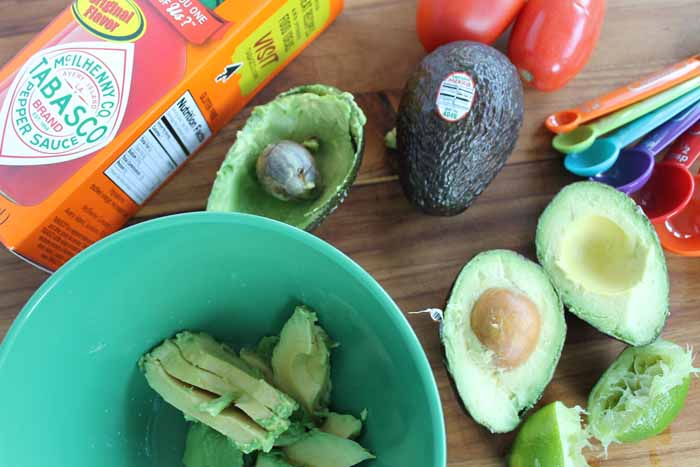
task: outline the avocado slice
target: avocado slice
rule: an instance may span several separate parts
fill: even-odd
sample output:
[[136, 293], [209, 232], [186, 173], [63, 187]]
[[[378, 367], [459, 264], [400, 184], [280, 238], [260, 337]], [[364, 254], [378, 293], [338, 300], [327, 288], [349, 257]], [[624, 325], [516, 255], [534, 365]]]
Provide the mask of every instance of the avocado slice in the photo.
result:
[[271, 385], [263, 379], [255, 376], [248, 365], [227, 347], [206, 334], [202, 333], [182, 332], [175, 337], [174, 342], [184, 359], [196, 367], [219, 376], [239, 391], [254, 399], [279, 417], [286, 419], [298, 408], [298, 404], [290, 397]]
[[299, 441], [308, 434], [309, 428], [313, 428], [313, 424], [308, 424], [298, 421], [293, 421], [290, 426], [289, 429], [278, 437], [275, 442], [275, 447], [285, 447], [293, 444]]
[[[150, 355], [160, 362], [166, 372], [173, 377], [185, 383], [221, 397], [200, 408], [215, 416], [228, 406], [233, 404], [244, 412], [262, 427], [272, 432], [275, 437], [286, 431], [290, 425], [289, 419], [280, 417], [260, 402], [252, 395], [246, 393], [240, 386], [219, 375], [195, 366], [185, 359], [176, 344], [170, 340], [166, 340], [159, 346], [152, 350]], [[206, 339], [198, 335], [192, 335], [192, 339]]]
[[269, 453], [262, 453], [258, 455], [256, 462], [255, 467], [295, 467], [288, 463], [285, 458], [283, 454], [275, 452]]
[[594, 182], [579, 182], [565, 187], [552, 201], [540, 217], [536, 236], [537, 256], [570, 311], [602, 332], [635, 346], [651, 343], [660, 335], [669, 314], [669, 280], [664, 254], [654, 227], [631, 198], [609, 186]]
[[245, 348], [241, 349], [240, 354], [241, 359], [253, 368], [259, 371], [266, 381], [270, 383], [273, 381], [273, 373], [271, 365], [272, 353], [279, 340], [279, 336], [268, 336], [261, 339], [255, 349]]
[[459, 214], [468, 208], [491, 182], [514, 150], [523, 121], [524, 108], [522, 84], [516, 69], [502, 53], [486, 45], [465, 40], [444, 45], [425, 57], [407, 83], [400, 105], [397, 125], [396, 142], [399, 153], [400, 180], [406, 195], [417, 208], [430, 215], [449, 216]]
[[185, 416], [207, 425], [235, 442], [237, 447], [244, 453], [249, 453], [256, 450], [271, 451], [275, 438], [273, 434], [266, 431], [241, 411], [230, 407], [225, 409], [216, 417], [199, 408], [217, 399], [214, 395], [196, 388], [174, 378], [167, 373], [159, 361], [150, 355], [147, 355], [140, 360], [140, 365], [150, 386], [167, 402], [185, 414]]
[[275, 348], [272, 357], [272, 365], [275, 384], [286, 393], [291, 395], [302, 407], [308, 415], [314, 416], [327, 407], [330, 400], [331, 385], [330, 372], [330, 339], [323, 329], [316, 324], [318, 320], [316, 314], [305, 306], [298, 306], [281, 331], [279, 342]]
[[[311, 85], [296, 88], [282, 94], [269, 103], [255, 108], [226, 157], [218, 173], [209, 198], [207, 211], [240, 212], [269, 217], [306, 230], [311, 230], [317, 226], [342, 203], [355, 179], [361, 163], [364, 146], [364, 134], [365, 116], [350, 94], [329, 86]], [[292, 201], [283, 201], [272, 195], [261, 183], [256, 173], [256, 166], [259, 156], [271, 145], [283, 141], [292, 141], [300, 144], [314, 140], [319, 144], [313, 155], [320, 177], [320, 188], [313, 199]]]
[[362, 421], [351, 415], [343, 414], [339, 414], [334, 412], [330, 412], [327, 417], [320, 430], [327, 433], [344, 438], [353, 439], [360, 435], [363, 426]]
[[539, 266], [514, 252], [502, 250], [480, 253], [464, 267], [455, 283], [444, 314], [442, 337], [448, 368], [460, 397], [472, 418], [492, 432], [501, 433], [512, 431], [520, 423], [522, 414], [537, 402], [552, 377], [563, 347], [566, 331], [563, 306], [552, 284]]
[[186, 467], [244, 467], [243, 454], [232, 441], [204, 424], [195, 423], [190, 426], [187, 435], [183, 462]]
[[376, 458], [372, 454], [354, 441], [320, 431], [315, 430], [300, 441], [284, 449], [284, 453], [293, 464], [308, 467], [348, 467], [356, 465], [364, 461]]

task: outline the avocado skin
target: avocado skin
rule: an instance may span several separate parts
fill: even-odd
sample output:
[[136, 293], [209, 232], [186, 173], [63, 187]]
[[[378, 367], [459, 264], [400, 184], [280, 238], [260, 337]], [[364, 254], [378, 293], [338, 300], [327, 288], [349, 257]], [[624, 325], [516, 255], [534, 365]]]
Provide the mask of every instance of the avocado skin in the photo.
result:
[[[464, 212], [491, 182], [515, 148], [524, 115], [523, 88], [516, 69], [502, 53], [491, 47], [470, 41], [462, 41], [448, 44], [437, 49], [422, 61], [408, 82], [400, 105], [397, 126], [397, 144], [400, 155], [400, 180], [406, 196], [419, 209], [429, 215], [452, 216]], [[476, 93], [471, 110], [461, 121], [449, 123], [438, 114], [436, 100], [440, 86], [444, 79], [454, 72], [466, 72], [474, 79]]]

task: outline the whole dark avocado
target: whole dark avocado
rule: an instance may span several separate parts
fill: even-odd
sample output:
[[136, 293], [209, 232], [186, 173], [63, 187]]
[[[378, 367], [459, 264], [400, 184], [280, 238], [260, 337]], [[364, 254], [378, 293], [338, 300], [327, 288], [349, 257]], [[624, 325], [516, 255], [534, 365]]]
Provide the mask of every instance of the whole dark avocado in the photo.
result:
[[400, 154], [400, 178], [404, 191], [411, 202], [422, 211], [430, 215], [451, 216], [465, 211], [492, 181], [515, 147], [523, 120], [524, 107], [522, 85], [515, 68], [505, 56], [494, 48], [476, 42], [460, 41], [442, 46], [424, 58], [408, 82], [400, 105], [397, 127], [397, 148]]

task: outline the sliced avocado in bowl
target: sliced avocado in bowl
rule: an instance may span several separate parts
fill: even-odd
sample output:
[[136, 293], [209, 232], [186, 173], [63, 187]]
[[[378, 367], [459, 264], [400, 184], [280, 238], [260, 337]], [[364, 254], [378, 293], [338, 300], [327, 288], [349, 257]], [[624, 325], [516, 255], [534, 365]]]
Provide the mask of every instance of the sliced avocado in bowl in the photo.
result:
[[305, 306], [300, 306], [295, 309], [294, 313], [281, 330], [279, 342], [274, 349], [272, 356], [272, 366], [275, 384], [283, 391], [293, 397], [310, 417], [314, 417], [328, 407], [332, 387], [330, 371], [330, 352], [331, 344], [330, 339], [323, 329], [317, 325], [318, 318], [315, 313]]
[[264, 429], [237, 408], [226, 408], [218, 415], [214, 416], [200, 407], [216, 400], [212, 394], [187, 384], [169, 375], [159, 361], [151, 355], [146, 355], [140, 362], [141, 367], [150, 386], [168, 403], [181, 411], [189, 418], [205, 424], [235, 442], [237, 448], [244, 453], [249, 453], [256, 450], [271, 451], [276, 437]]
[[272, 452], [270, 453], [260, 453], [256, 460], [255, 467], [295, 467], [288, 462], [282, 453]]
[[536, 237], [537, 254], [540, 262], [556, 287], [569, 311], [606, 334], [635, 346], [649, 344], [659, 336], [669, 314], [669, 279], [664, 254], [653, 226], [632, 199], [611, 187], [595, 182], [579, 182], [565, 187], [551, 202], [540, 217]]
[[246, 389], [253, 388], [260, 385], [255, 379], [246, 375], [246, 382], [241, 383], [242, 379], [235, 377], [241, 374], [236, 372], [231, 380], [225, 377], [194, 365], [185, 359], [176, 344], [170, 340], [166, 340], [151, 352], [151, 356], [158, 361], [169, 375], [185, 383], [219, 397], [213, 401], [198, 408], [214, 416], [218, 415], [229, 406], [233, 405], [243, 412], [259, 425], [271, 432], [275, 437], [287, 431], [290, 425], [288, 418], [281, 417], [256, 399], [254, 394], [246, 393]]
[[361, 420], [349, 414], [340, 414], [333, 412], [329, 412], [324, 424], [321, 426], [320, 430], [333, 435], [349, 439], [354, 439], [359, 436], [362, 431], [363, 425]]
[[284, 449], [285, 456], [295, 465], [309, 467], [351, 467], [376, 457], [354, 441], [317, 430], [313, 430], [308, 435], [298, 442]]
[[189, 429], [187, 435], [183, 460], [185, 467], [244, 467], [244, 462], [243, 453], [237, 448], [234, 442], [206, 425], [199, 423], [193, 423]]
[[173, 340], [183, 357], [194, 366], [205, 371], [219, 376], [250, 399], [267, 408], [273, 413], [282, 418], [288, 418], [298, 407], [297, 403], [286, 394], [268, 383], [263, 378], [259, 377], [232, 351], [226, 346], [216, 341], [209, 335], [203, 333], [181, 332]]
[[217, 174], [207, 205], [208, 211], [240, 212], [258, 215], [278, 220], [302, 229], [311, 230], [317, 226], [342, 203], [358, 173], [364, 149], [364, 128], [366, 117], [351, 95], [329, 86], [311, 85], [296, 88], [282, 94], [269, 103], [255, 108], [245, 125], [238, 133], [236, 141], [230, 150]]
[[514, 252], [502, 250], [480, 253], [466, 265], [456, 281], [444, 313], [442, 337], [449, 372], [465, 408], [476, 421], [494, 433], [508, 433], [520, 424], [522, 414], [538, 401], [553, 375], [563, 347], [566, 333], [563, 305], [548, 278], [539, 266]]
[[240, 352], [240, 356], [242, 360], [261, 374], [267, 382], [271, 383], [273, 380], [273, 373], [271, 365], [272, 354], [276, 345], [279, 343], [279, 336], [267, 336], [262, 338], [255, 348], [243, 348]]

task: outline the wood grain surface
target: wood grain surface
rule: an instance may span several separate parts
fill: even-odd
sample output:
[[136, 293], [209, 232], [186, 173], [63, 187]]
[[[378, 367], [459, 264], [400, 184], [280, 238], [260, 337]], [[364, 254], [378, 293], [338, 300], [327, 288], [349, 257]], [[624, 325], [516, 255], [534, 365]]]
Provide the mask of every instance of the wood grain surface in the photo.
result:
[[[508, 247], [534, 258], [533, 238], [539, 214], [559, 188], [575, 180], [562, 169], [561, 157], [549, 148], [550, 137], [541, 124], [547, 114], [579, 103], [700, 51], [700, 3], [696, 0], [610, 0], [606, 23], [598, 48], [586, 70], [564, 90], [553, 94], [526, 92], [526, 122], [515, 154], [485, 193], [465, 214], [451, 218], [430, 218], [417, 213], [406, 201], [394, 175], [395, 155], [383, 150], [383, 133], [391, 128], [404, 82], [423, 54], [414, 32], [415, 0], [347, 0], [346, 10], [336, 23], [256, 99], [257, 104], [294, 85], [320, 81], [355, 93], [369, 117], [366, 158], [359, 178], [346, 203], [315, 233], [348, 254], [375, 277], [405, 312], [443, 305], [451, 285], [461, 266], [480, 250]], [[443, 365], [436, 326], [425, 316], [407, 315], [426, 351], [437, 379], [444, 407], [448, 439], [449, 467], [500, 467], [514, 435], [491, 436], [463, 413], [451, 388]], [[569, 405], [584, 403], [593, 384], [624, 346], [568, 314], [569, 331], [561, 362], [541, 404], [559, 399]], [[666, 433], [645, 442], [611, 448], [608, 461], [590, 459], [592, 466], [639, 467], [700, 467], [700, 384], [694, 379], [684, 412]], [[247, 114], [243, 114], [224, 130], [187, 168], [136, 215], [133, 223], [174, 213], [203, 209], [217, 168]], [[663, 336], [676, 342], [700, 348], [700, 260], [668, 256], [672, 287], [671, 316]], [[0, 63], [4, 63], [67, 4], [67, 0], [0, 0]], [[0, 339], [4, 335], [23, 305], [47, 276], [4, 251], [0, 251]]]

